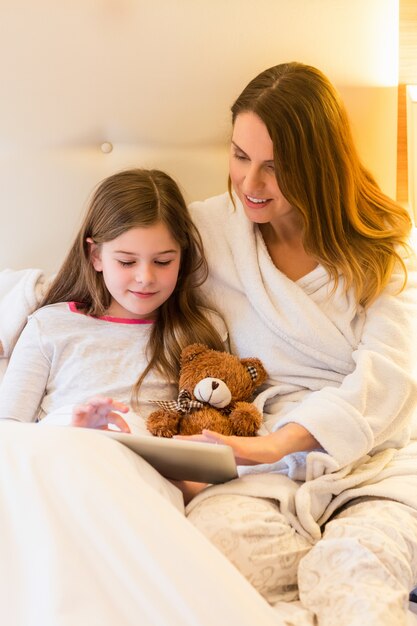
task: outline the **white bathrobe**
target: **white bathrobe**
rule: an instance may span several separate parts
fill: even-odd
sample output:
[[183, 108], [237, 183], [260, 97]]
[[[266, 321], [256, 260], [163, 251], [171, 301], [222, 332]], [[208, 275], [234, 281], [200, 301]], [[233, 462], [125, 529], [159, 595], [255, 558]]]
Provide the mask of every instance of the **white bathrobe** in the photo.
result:
[[403, 281], [403, 274], [398, 267], [384, 292], [366, 311], [356, 305], [353, 292], [344, 293], [342, 279], [336, 290], [326, 271], [320, 266], [296, 282], [289, 279], [274, 266], [257, 226], [248, 220], [237, 198], [235, 209], [227, 193], [190, 206], [192, 216], [202, 236], [211, 274], [203, 288], [212, 306], [220, 312], [228, 327], [232, 350], [241, 357], [256, 356], [262, 360], [269, 374], [268, 383], [255, 400], [265, 417], [264, 432], [275, 430], [289, 422], [296, 422], [307, 428], [319, 442], [323, 450], [289, 455], [278, 463], [242, 469], [241, 478], [202, 493], [190, 504], [193, 508], [201, 499], [218, 492], [230, 492], [278, 499], [284, 512], [298, 531], [314, 539], [319, 539], [321, 526], [337, 507], [354, 498], [369, 495], [395, 499], [413, 507], [417, 506], [416, 358], [417, 352], [417, 266], [415, 257], [407, 257], [408, 281], [406, 289], [398, 293]]

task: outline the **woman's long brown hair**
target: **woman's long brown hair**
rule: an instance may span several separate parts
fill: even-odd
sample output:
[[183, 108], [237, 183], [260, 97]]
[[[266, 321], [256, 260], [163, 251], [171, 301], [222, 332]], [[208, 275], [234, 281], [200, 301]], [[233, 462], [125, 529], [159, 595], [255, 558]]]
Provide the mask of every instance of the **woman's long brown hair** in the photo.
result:
[[337, 285], [341, 274], [344, 278], [346, 289], [354, 288], [358, 303], [366, 307], [377, 297], [388, 283], [394, 267], [398, 262], [403, 269], [405, 286], [407, 275], [400, 248], [410, 251], [407, 245], [412, 223], [407, 210], [383, 193], [370, 173], [361, 163], [352, 138], [349, 121], [340, 96], [326, 77], [316, 68], [295, 62], [275, 66], [262, 72], [249, 83], [232, 107], [233, 123], [240, 112], [254, 112], [264, 123], [273, 142], [276, 177], [280, 190], [291, 205], [299, 211], [303, 225], [303, 242], [306, 251], [317, 259], [326, 269]]
[[200, 236], [191, 219], [183, 197], [175, 181], [163, 171], [155, 170], [134, 169], [117, 173], [107, 178], [99, 184], [93, 195], [83, 223], [67, 256], [40, 305], [71, 301], [82, 303], [83, 311], [92, 316], [103, 316], [110, 306], [111, 298], [100, 272], [96, 272], [91, 262], [89, 245], [86, 239], [91, 239], [98, 245], [112, 240], [128, 230], [137, 227], [148, 227], [158, 222], [164, 223], [181, 248], [181, 258], [179, 274], [175, 290], [167, 301], [158, 309], [147, 347], [148, 365], [140, 374], [132, 392], [133, 407], [137, 408], [140, 385], [151, 369], [156, 369], [169, 380], [178, 378], [180, 351], [189, 344], [197, 342], [205, 344], [214, 349], [224, 350], [222, 339], [205, 314], [198, 288], [206, 279], [208, 271]]

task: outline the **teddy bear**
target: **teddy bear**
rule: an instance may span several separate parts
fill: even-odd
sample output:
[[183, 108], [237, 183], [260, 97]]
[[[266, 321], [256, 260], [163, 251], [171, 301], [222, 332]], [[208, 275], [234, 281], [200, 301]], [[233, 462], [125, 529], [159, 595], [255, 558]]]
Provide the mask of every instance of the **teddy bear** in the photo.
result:
[[186, 435], [200, 434], [204, 428], [226, 435], [255, 436], [262, 422], [262, 415], [250, 401], [254, 391], [267, 379], [267, 374], [260, 360], [256, 358], [239, 358], [229, 353], [213, 350], [202, 344], [192, 344], [182, 350], [180, 360], [179, 393], [177, 401], [152, 401], [161, 407], [151, 413], [147, 420], [147, 428], [154, 435], [162, 437], [172, 437], [177, 434]]

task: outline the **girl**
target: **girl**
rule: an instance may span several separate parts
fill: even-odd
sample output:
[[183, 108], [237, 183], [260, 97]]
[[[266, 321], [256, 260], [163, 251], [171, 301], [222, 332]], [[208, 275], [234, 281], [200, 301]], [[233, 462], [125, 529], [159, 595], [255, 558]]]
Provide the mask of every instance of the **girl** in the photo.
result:
[[[172, 398], [175, 394], [181, 349], [189, 343], [200, 341], [218, 349], [224, 349], [225, 328], [218, 316], [203, 309], [196, 288], [204, 281], [207, 271], [200, 238], [190, 219], [184, 200], [175, 182], [162, 171], [135, 169], [118, 173], [104, 180], [95, 192], [81, 228], [66, 258], [37, 311], [31, 316], [16, 345], [0, 389], [0, 416], [26, 422], [43, 420], [48, 415], [47, 421], [106, 429], [109, 422], [126, 431], [130, 428], [118, 412], [127, 412], [127, 403], [132, 404], [133, 409], [128, 418], [132, 430], [144, 429], [142, 419], [154, 408], [146, 399]], [[77, 405], [71, 413], [67, 408], [72, 405]], [[98, 391], [105, 397], [93, 397]]]
[[[9, 419], [0, 420], [0, 599], [3, 623], [15, 626], [23, 624], [129, 626], [139, 624], [212, 624], [211, 598], [215, 597], [227, 622], [250, 626], [258, 619], [266, 626], [277, 624], [272, 610], [239, 574], [185, 519], [182, 493], [137, 454], [112, 439], [98, 435], [90, 428], [65, 428], [15, 422], [47, 421], [50, 413], [80, 402], [69, 418], [71, 424], [106, 428], [110, 421], [127, 431], [126, 425], [111, 409], [122, 410], [132, 394], [132, 404], [144, 415], [149, 409], [145, 398], [173, 398], [180, 350], [184, 345], [198, 340], [221, 350], [227, 333], [218, 317], [203, 310], [195, 290], [205, 277], [206, 267], [199, 240], [177, 186], [167, 175], [157, 171], [132, 170], [111, 176], [98, 187], [77, 238], [39, 310], [29, 320], [14, 351], [0, 392], [0, 415]], [[83, 404], [98, 391], [109, 396]], [[129, 422], [131, 431], [136, 424], [133, 415]]]
[[230, 153], [230, 192], [193, 205], [190, 211], [202, 235], [210, 271], [204, 290], [223, 316], [228, 327], [232, 351], [242, 357], [254, 353], [262, 359], [269, 374], [268, 386], [255, 401], [265, 418], [264, 437], [224, 437], [208, 432], [196, 439], [231, 445], [245, 476], [228, 484], [207, 488], [188, 505], [188, 518], [224, 553], [271, 604], [300, 598], [321, 626], [405, 624], [409, 592], [417, 581], [417, 442], [410, 442], [410, 434], [416, 436], [417, 398], [416, 369], [417, 263], [409, 245], [412, 221], [406, 210], [386, 196], [360, 161], [353, 142], [345, 109], [334, 87], [318, 69], [299, 63], [286, 63], [265, 70], [246, 86], [232, 107], [233, 132]]

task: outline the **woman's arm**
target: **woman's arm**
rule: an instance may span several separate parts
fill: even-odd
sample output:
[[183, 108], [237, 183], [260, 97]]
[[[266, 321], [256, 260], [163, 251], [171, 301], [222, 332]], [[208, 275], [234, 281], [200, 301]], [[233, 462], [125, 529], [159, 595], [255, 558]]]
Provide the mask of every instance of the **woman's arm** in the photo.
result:
[[[264, 436], [254, 437], [227, 436], [205, 429], [201, 435], [187, 436], [175, 436], [174, 438], [205, 442], [207, 443], [228, 445], [232, 448], [238, 465], [270, 464], [278, 461], [288, 454], [298, 451], [308, 451], [318, 448], [319, 444], [305, 428], [296, 424], [287, 424], [278, 431]], [[170, 481], [182, 491], [185, 505], [189, 503], [194, 497], [208, 486], [207, 484], [188, 481]]]
[[43, 352], [40, 344], [37, 323], [34, 318], [30, 318], [19, 338], [14, 349], [0, 387], [0, 418], [12, 419], [24, 422], [34, 422], [37, 418], [40, 404], [45, 393], [50, 370], [50, 362]]
[[409, 439], [413, 419], [417, 410], [417, 351], [417, 272], [415, 260], [411, 258], [407, 260], [409, 273], [407, 286], [401, 291], [404, 275], [397, 267], [388, 286], [373, 304], [368, 308], [359, 343], [352, 355], [355, 365], [353, 371], [345, 377], [340, 386], [327, 386], [311, 394], [280, 421], [280, 426], [293, 422], [305, 427], [317, 440], [323, 449], [337, 461], [340, 467], [347, 465], [378, 448], [391, 447], [398, 448], [406, 445]]
[[233, 450], [236, 459], [236, 463], [240, 465], [267, 464], [273, 463], [278, 461], [288, 454], [301, 451], [309, 451], [320, 448], [320, 445], [307, 429], [295, 423], [288, 423], [277, 431], [264, 436], [254, 437], [225, 436], [213, 431], [203, 430], [203, 434], [189, 437], [178, 436], [174, 438], [190, 439], [208, 443], [229, 445]]

